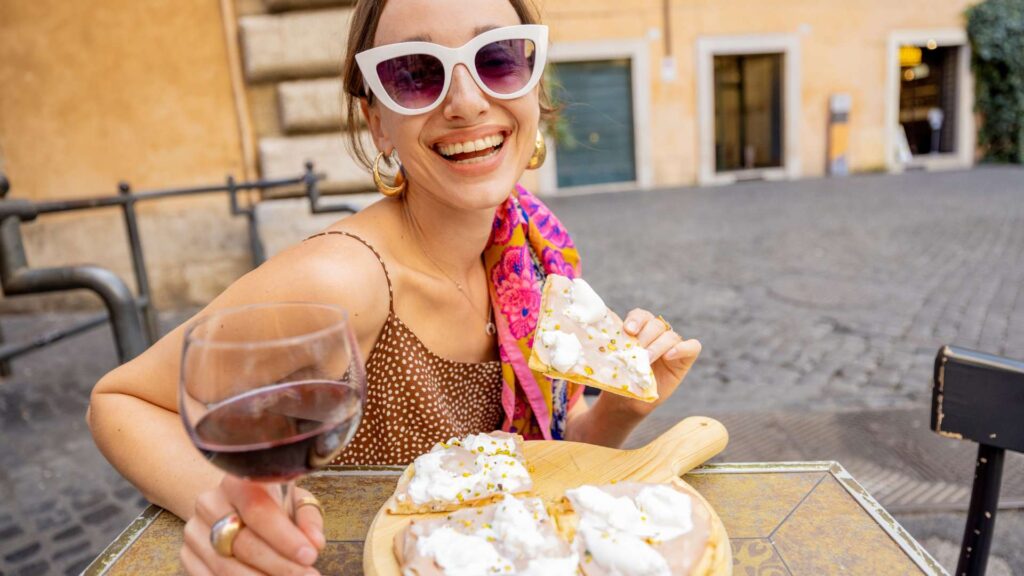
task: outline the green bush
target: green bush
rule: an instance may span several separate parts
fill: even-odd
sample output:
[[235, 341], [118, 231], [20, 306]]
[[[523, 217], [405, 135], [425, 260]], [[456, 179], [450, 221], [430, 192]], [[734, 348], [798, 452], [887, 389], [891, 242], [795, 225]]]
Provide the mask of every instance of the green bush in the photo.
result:
[[972, 48], [972, 67], [976, 82], [976, 111], [983, 116], [977, 139], [988, 161], [1009, 162], [1024, 164], [1024, 0], [986, 0], [966, 10], [967, 28]]

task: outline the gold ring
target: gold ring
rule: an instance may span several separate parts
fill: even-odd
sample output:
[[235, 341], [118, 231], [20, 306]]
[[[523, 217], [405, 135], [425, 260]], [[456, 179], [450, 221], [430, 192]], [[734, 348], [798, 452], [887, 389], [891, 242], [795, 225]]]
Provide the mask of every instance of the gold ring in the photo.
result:
[[323, 518], [324, 514], [324, 510], [320, 501], [314, 495], [304, 495], [298, 499], [295, 509], [296, 513], [302, 506], [314, 506], [320, 513]]
[[661, 321], [667, 331], [673, 331], [671, 324], [660, 315], [656, 318]]
[[240, 517], [235, 511], [217, 520], [212, 526], [210, 534], [210, 541], [213, 548], [220, 556], [229, 558], [233, 556], [232, 547], [235, 539], [244, 525]]

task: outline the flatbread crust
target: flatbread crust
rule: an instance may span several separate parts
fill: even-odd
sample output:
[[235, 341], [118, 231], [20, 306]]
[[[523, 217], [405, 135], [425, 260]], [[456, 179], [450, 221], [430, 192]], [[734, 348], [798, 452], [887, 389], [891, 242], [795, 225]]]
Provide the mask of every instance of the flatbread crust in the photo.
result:
[[[658, 391], [646, 352], [635, 337], [625, 332], [621, 318], [605, 306], [606, 312], [603, 318], [587, 324], [572, 318], [567, 312], [573, 303], [573, 288], [580, 280], [571, 280], [565, 276], [550, 274], [544, 284], [540, 316], [529, 362], [529, 368], [553, 378], [566, 380], [647, 402], [658, 400]], [[545, 334], [556, 332], [575, 337], [583, 349], [580, 358], [569, 370], [556, 369], [551, 345], [545, 342]]]
[[[446, 442], [435, 445], [430, 452], [420, 456], [406, 468], [398, 482], [395, 492], [386, 505], [390, 514], [416, 514], [453, 511], [466, 507], [484, 506], [499, 500], [507, 493], [528, 493], [533, 487], [523, 450], [523, 438], [517, 434], [496, 431], [486, 434], [470, 435], [461, 439], [454, 438]], [[445, 481], [458, 482], [478, 477], [483, 479], [470, 489], [462, 490], [454, 497], [448, 499], [435, 496], [418, 502], [414, 496], [418, 462], [425, 470], [427, 458], [440, 460], [444, 473], [441, 478]], [[510, 445], [514, 446], [513, 450], [504, 449]], [[433, 470], [440, 475], [441, 471]]]
[[[715, 561], [723, 546], [729, 546], [723, 530], [714, 522], [706, 500], [685, 484], [673, 482], [665, 485], [691, 497], [693, 529], [686, 534], [666, 541], [653, 543], [652, 548], [667, 559], [673, 576], [709, 576], [714, 574]], [[584, 576], [604, 576], [610, 573], [608, 569], [595, 562], [578, 534], [580, 516], [574, 508], [570, 499], [567, 495], [558, 504], [551, 507], [550, 512], [562, 537], [573, 543], [581, 557], [580, 569]], [[596, 487], [615, 497], [625, 496], [635, 500], [641, 489], [655, 484], [632, 482], [621, 482]]]

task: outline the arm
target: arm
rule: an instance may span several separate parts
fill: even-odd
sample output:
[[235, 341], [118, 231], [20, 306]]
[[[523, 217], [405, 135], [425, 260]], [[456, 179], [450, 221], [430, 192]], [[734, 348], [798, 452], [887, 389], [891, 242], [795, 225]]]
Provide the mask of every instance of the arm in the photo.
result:
[[[177, 413], [179, 367], [185, 324], [168, 334], [143, 354], [106, 375], [94, 388], [87, 419], [101, 453], [150, 500], [187, 520], [182, 559], [189, 573], [247, 572], [242, 563], [265, 573], [300, 574], [316, 559], [316, 549], [324, 546], [321, 516], [310, 506], [297, 513], [297, 527], [261, 485], [232, 478], [207, 462], [193, 446]], [[238, 280], [196, 317], [224, 308], [260, 302], [287, 301], [311, 301], [335, 304], [349, 309], [352, 325], [364, 354], [372, 347], [388, 314], [388, 294], [382, 268], [370, 251], [353, 240], [337, 236], [308, 241], [280, 255]], [[246, 525], [235, 541], [233, 558], [218, 557], [208, 543], [212, 522], [237, 509]]]
[[[140, 356], [108, 373], [93, 389], [88, 418], [97, 445], [114, 466], [140, 489], [147, 498], [187, 520], [192, 514], [196, 495], [220, 481], [222, 473], [203, 459], [186, 434], [177, 411], [179, 365], [186, 322], [163, 338]], [[387, 315], [388, 301], [386, 286], [380, 265], [369, 251], [353, 240], [336, 237], [312, 240], [285, 252], [238, 280], [196, 316], [200, 317], [218, 309], [260, 302], [285, 301], [316, 301], [336, 304], [350, 309], [353, 326], [364, 352], [371, 347]]]
[[635, 309], [628, 314], [624, 323], [626, 332], [637, 337], [639, 341], [649, 352], [659, 394], [658, 401], [649, 403], [605, 392], [601, 393], [592, 407], [588, 407], [585, 402], [579, 400], [568, 414], [566, 440], [617, 447], [622, 445], [636, 426], [658, 406], [665, 402], [674, 392], [689, 371], [701, 351], [701, 344], [695, 339], [685, 340], [647, 310]]

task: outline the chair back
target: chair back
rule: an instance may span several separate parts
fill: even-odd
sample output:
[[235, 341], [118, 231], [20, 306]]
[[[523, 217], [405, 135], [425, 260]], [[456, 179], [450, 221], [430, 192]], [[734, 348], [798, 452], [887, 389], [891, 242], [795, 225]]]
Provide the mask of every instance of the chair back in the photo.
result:
[[956, 575], [982, 576], [986, 568], [997, 511], [1005, 450], [1024, 452], [1024, 362], [951, 346], [945, 346], [936, 354], [931, 419], [931, 428], [942, 436], [972, 441], [979, 445], [970, 505]]

